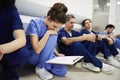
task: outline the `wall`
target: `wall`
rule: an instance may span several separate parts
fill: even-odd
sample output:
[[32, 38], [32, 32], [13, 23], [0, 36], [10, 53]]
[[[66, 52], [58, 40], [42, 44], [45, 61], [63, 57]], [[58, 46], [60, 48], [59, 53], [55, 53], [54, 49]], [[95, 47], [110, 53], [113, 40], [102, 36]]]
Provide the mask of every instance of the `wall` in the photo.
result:
[[27, 25], [25, 24], [29, 23], [30, 20], [35, 17], [39, 17], [46, 16], [47, 14], [47, 12], [52, 5], [57, 2], [61, 2], [65, 4], [68, 8], [68, 13], [71, 13], [75, 15], [77, 23], [81, 23], [82, 20], [86, 18], [88, 18], [92, 19], [92, 13], [93, 9], [92, 11], [93, 4], [93, 0], [74, 0], [76, 1], [72, 0], [16, 0], [16, 5], [18, 9], [18, 10], [21, 15], [22, 23], [23, 21], [25, 28]]
[[[115, 31], [114, 29], [115, 34], [120, 34], [120, 0], [114, 0], [110, 0], [110, 4], [111, 4], [110, 8], [109, 19], [109, 24], [111, 24], [115, 25]], [[119, 5], [117, 2], [119, 1]]]
[[[48, 8], [54, 4], [56, 2], [61, 2], [65, 4], [66, 5], [67, 5], [69, 11], [67, 12], [71, 12], [78, 15], [83, 16], [90, 18], [92, 18], [92, 10], [93, 12], [92, 8], [93, 4], [93, 0], [75, 0], [77, 1], [69, 0], [16, 0], [16, 5], [18, 9], [18, 10], [20, 13], [21, 14], [30, 15], [28, 14], [33, 14], [33, 16], [40, 15], [38, 14], [42, 15], [40, 14], [42, 13], [48, 10]], [[41, 13], [39, 12], [40, 10], [41, 12]]]
[[68, 12], [71, 12], [78, 15], [83, 16], [90, 18], [92, 18], [92, 10], [93, 12], [92, 8], [93, 4], [93, 0], [27, 0], [29, 1], [43, 5], [50, 7], [51, 6], [56, 2], [61, 2], [65, 4], [65, 6], [66, 4], [69, 10]]

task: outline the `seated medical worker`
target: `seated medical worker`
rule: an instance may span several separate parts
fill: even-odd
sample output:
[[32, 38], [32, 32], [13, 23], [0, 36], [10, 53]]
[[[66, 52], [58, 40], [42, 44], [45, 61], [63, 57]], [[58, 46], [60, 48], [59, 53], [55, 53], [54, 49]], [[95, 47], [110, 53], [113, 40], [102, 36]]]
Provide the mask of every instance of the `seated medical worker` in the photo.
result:
[[84, 28], [85, 29], [81, 30], [81, 34], [92, 34], [90, 33], [95, 34], [96, 34], [96, 39], [92, 46], [92, 49], [91, 47], [87, 47], [89, 46], [91, 42], [88, 41], [84, 41], [82, 42], [86, 48], [86, 50], [87, 48], [89, 52], [93, 52], [94, 50], [94, 54], [96, 54], [100, 52], [102, 52], [104, 56], [104, 57], [107, 61], [107, 63], [114, 66], [118, 68], [120, 68], [120, 63], [116, 60], [113, 58], [113, 54], [114, 56], [118, 54], [118, 52], [115, 47], [114, 44], [112, 45], [113, 44], [109, 45], [107, 41], [107, 36], [102, 36], [102, 35], [98, 33], [93, 31], [92, 28], [92, 24], [90, 19], [86, 19], [84, 20], [83, 20], [82, 24]]
[[[101, 33], [99, 34], [106, 35], [112, 39], [113, 43], [115, 46], [115, 47], [120, 49], [120, 35], [118, 34], [119, 35], [114, 35], [113, 31], [115, 28], [115, 26], [111, 24], [108, 24], [107, 26], [106, 24], [105, 31], [99, 32]], [[116, 54], [115, 56], [114, 54], [114, 58], [119, 61], [120, 61], [120, 54]]]
[[88, 40], [86, 41], [91, 41], [95, 42], [92, 40], [95, 40], [95, 36], [94, 34], [90, 34], [86, 35], [86, 34], [81, 36], [79, 32], [72, 30], [74, 26], [75, 22], [75, 18], [74, 15], [70, 14], [68, 14], [67, 17], [65, 25], [65, 27], [64, 27], [58, 31], [58, 46], [59, 52], [65, 54], [67, 56], [84, 56], [84, 62], [82, 63], [82, 67], [86, 68], [92, 71], [99, 72], [102, 70], [102, 71], [106, 73], [109, 72], [113, 71], [114, 68], [113, 67], [103, 63], [98, 59], [94, 56], [96, 55], [90, 55], [93, 53], [89, 53], [87, 49], [85, 49], [85, 48], [81, 42], [81, 41]]
[[27, 44], [28, 49], [32, 52], [32, 56], [29, 60], [29, 63], [34, 65], [36, 66], [35, 69], [36, 74], [43, 80], [48, 80], [53, 78], [53, 75], [59, 76], [63, 76], [67, 73], [67, 69], [66, 65], [51, 64], [47, 64], [46, 61], [51, 59], [57, 56], [65, 56], [62, 54], [58, 53], [56, 49], [55, 48], [57, 40], [57, 36], [58, 36], [56, 29], [60, 27], [64, 24], [66, 20], [66, 16], [67, 8], [63, 3], [55, 3], [50, 9], [48, 12], [47, 17], [45, 17], [38, 19], [31, 20], [31, 21], [27, 29], [27, 33], [26, 31], [28, 41]]
[[29, 57], [30, 56], [29, 51], [26, 47], [24, 47], [26, 43], [25, 33], [23, 27], [23, 25], [19, 16], [19, 14], [16, 7], [15, 6], [15, 0], [0, 0], [0, 65], [2, 65], [2, 75], [4, 79], [0, 78], [0, 80], [19, 80], [19, 77], [15, 70], [17, 68], [23, 66]]

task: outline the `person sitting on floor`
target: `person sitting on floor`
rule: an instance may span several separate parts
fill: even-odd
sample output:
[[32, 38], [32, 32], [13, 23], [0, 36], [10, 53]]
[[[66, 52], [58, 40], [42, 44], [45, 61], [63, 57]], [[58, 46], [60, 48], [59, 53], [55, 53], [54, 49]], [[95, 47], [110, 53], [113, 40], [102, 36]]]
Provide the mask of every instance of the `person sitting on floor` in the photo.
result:
[[[24, 65], [27, 61], [30, 55], [29, 50], [25, 47], [26, 41], [25, 33], [23, 27], [23, 25], [20, 18], [19, 14], [15, 5], [15, 0], [0, 0], [0, 64], [1, 64], [3, 68], [2, 69], [2, 75], [4, 79], [2, 80], [19, 80], [19, 77], [15, 70], [15, 69], [20, 67]], [[1, 80], [1, 77], [0, 79]]]
[[[116, 48], [120, 49], [120, 34], [114, 35], [113, 31], [115, 28], [115, 26], [111, 24], [108, 24], [107, 26], [106, 24], [105, 31], [100, 32], [100, 34], [104, 35], [108, 35], [107, 36], [112, 39], [110, 40], [114, 42], [111, 42], [114, 44]], [[118, 54], [114, 56], [115, 59], [119, 61], [120, 61], [120, 54]]]
[[95, 57], [95, 55], [92, 55], [92, 51], [91, 54], [84, 46], [81, 42], [86, 40], [89, 41], [93, 41], [93, 43], [95, 39], [95, 35], [93, 34], [87, 34], [87, 35], [85, 34], [81, 36], [80, 33], [74, 30], [72, 30], [74, 26], [75, 22], [75, 18], [74, 15], [70, 14], [68, 14], [67, 17], [65, 25], [65, 27], [64, 27], [58, 31], [58, 49], [60, 53], [62, 53], [67, 56], [84, 56], [84, 62], [82, 63], [82, 67], [83, 67], [95, 72], [100, 72], [101, 70], [106, 73], [109, 73], [113, 71], [115, 69], [112, 66], [102, 63], [100, 60]]
[[67, 73], [67, 69], [66, 65], [50, 64], [46, 63], [46, 61], [51, 59], [57, 56], [65, 56], [62, 54], [58, 53], [56, 49], [55, 49], [57, 38], [57, 34], [58, 36], [56, 29], [60, 27], [64, 24], [66, 20], [66, 16], [67, 8], [63, 3], [55, 3], [50, 9], [48, 12], [47, 16], [39, 19], [30, 20], [32, 21], [30, 22], [26, 32], [27, 36], [27, 46], [30, 51], [31, 51], [32, 55], [29, 59], [29, 63], [36, 66], [35, 69], [36, 74], [43, 80], [48, 80], [53, 78], [53, 74], [57, 76], [63, 76]]
[[[90, 19], [86, 19], [84, 20], [83, 20], [82, 24], [84, 28], [84, 29], [81, 30], [81, 34], [95, 34], [96, 35], [96, 39], [94, 43], [91, 45], [90, 43], [92, 42], [88, 41], [83, 41], [82, 43], [85, 47], [88, 51], [89, 49], [89, 52], [93, 52], [95, 55], [100, 52], [102, 52], [104, 56], [104, 57], [107, 61], [107, 63], [118, 68], [120, 68], [120, 63], [115, 59], [112, 57], [114, 56], [118, 54], [119, 54], [117, 50], [118, 49], [116, 49], [114, 44], [108, 44], [108, 38], [109, 40], [108, 36], [106, 36], [99, 34], [99, 33], [92, 30], [92, 23]], [[91, 48], [92, 46], [94, 48]], [[91, 47], [89, 47], [90, 45]]]

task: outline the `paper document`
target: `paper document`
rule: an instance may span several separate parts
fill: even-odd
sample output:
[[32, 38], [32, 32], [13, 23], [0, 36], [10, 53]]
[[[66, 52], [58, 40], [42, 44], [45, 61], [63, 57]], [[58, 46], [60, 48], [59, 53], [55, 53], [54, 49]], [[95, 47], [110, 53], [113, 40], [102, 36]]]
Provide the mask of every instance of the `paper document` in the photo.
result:
[[61, 64], [72, 65], [79, 61], [79, 60], [83, 58], [83, 56], [66, 56], [62, 57], [56, 57], [47, 61], [46, 62], [46, 63], [57, 64]]

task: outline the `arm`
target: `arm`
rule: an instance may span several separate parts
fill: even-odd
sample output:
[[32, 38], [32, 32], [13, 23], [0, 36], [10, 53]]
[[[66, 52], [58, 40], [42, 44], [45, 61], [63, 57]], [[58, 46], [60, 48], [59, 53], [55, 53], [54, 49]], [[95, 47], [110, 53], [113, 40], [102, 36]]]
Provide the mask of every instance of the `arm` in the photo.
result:
[[95, 40], [95, 34], [84, 34], [81, 36], [69, 38], [64, 37], [62, 38], [62, 42], [67, 45], [72, 44], [70, 43], [76, 42], [85, 41], [85, 40], [94, 42]]
[[39, 54], [45, 46], [50, 35], [51, 34], [57, 34], [57, 32], [52, 30], [48, 30], [42, 38], [40, 41], [37, 35], [30, 35], [30, 38], [33, 49], [37, 54]]
[[118, 38], [120, 37], [120, 34], [118, 34], [113, 37]]
[[0, 46], [2, 49], [2, 54], [6, 54], [17, 50], [23, 47], [24, 45], [25, 47], [26, 41], [24, 30], [15, 30], [13, 33], [15, 38], [16, 39], [8, 43], [2, 44]]
[[114, 40], [112, 36], [104, 35], [98, 34], [98, 38], [97, 39], [101, 41], [103, 39], [107, 39], [108, 40], [108, 44], [110, 44], [110, 45], [114, 43]]
[[58, 53], [58, 52], [55, 48], [54, 50], [55, 55], [61, 57], [65, 55], [63, 54]]

